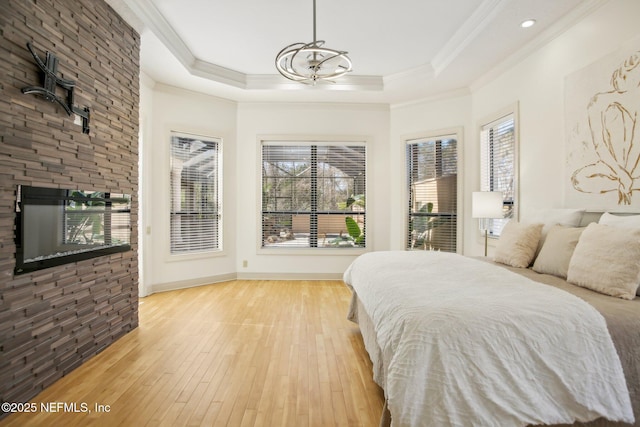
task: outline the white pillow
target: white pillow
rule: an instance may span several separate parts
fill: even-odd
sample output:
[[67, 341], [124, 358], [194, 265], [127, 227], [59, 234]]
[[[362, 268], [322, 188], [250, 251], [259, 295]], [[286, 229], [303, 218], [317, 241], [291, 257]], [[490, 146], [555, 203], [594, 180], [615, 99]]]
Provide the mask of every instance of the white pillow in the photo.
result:
[[640, 215], [628, 215], [624, 216], [620, 215], [614, 215], [605, 211], [597, 223], [616, 227], [633, 228], [640, 228]]
[[584, 213], [584, 209], [575, 209], [556, 208], [552, 209], [544, 209], [534, 210], [525, 218], [528, 223], [543, 223], [544, 225], [542, 232], [544, 236], [553, 225], [562, 225], [572, 227], [576, 227], [580, 225]]
[[[600, 224], [618, 227], [633, 228], [640, 228], [640, 215], [614, 215], [610, 213], [606, 212], [600, 217], [598, 223]], [[640, 296], [640, 286], [635, 294]]]
[[635, 298], [640, 282], [640, 228], [636, 229], [614, 227], [600, 224], [592, 223], [585, 230], [580, 237], [569, 265], [567, 281], [574, 284], [616, 297], [630, 300]]
[[528, 267], [531, 263], [535, 255], [540, 238], [543, 225], [542, 223], [527, 224], [518, 222], [510, 219], [504, 227], [499, 238], [494, 255], [494, 261], [515, 267], [524, 268]]
[[584, 228], [566, 227], [559, 225], [554, 225], [549, 231], [542, 247], [534, 262], [532, 269], [539, 273], [549, 274], [564, 278], [566, 278], [572, 256]]

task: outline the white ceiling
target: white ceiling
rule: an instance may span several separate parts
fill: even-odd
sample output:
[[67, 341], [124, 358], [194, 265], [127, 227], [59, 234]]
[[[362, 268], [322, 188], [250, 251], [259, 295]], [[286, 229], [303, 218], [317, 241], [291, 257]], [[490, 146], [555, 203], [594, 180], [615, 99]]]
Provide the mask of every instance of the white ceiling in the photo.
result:
[[[141, 67], [144, 73], [157, 82], [239, 101], [284, 101], [402, 103], [466, 92], [471, 87], [519, 60], [607, 1], [601, 0], [317, 0], [317, 36], [329, 48], [348, 51], [355, 70], [335, 83], [309, 86], [291, 82], [278, 74], [274, 66], [275, 57], [282, 48], [292, 43], [313, 41], [313, 0], [106, 0], [109, 4], [141, 34]], [[522, 29], [519, 24], [530, 17], [538, 22], [532, 28]]]

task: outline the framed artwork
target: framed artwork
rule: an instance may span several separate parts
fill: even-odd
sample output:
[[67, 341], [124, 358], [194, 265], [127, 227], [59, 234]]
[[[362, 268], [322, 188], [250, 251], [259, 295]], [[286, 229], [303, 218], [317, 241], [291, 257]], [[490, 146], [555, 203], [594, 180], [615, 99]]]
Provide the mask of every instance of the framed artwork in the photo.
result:
[[576, 206], [600, 210], [631, 211], [640, 209], [640, 39], [636, 39], [607, 56], [565, 78], [565, 114], [567, 149], [565, 184], [565, 202], [567, 206]]

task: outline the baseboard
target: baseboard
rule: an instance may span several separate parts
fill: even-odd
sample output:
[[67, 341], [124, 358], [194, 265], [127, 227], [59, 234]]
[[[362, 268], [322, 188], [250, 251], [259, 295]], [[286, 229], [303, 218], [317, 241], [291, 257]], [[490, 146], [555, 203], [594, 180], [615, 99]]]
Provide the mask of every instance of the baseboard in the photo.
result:
[[234, 273], [228, 273], [228, 274], [212, 276], [201, 278], [172, 282], [170, 282], [152, 285], [148, 288], [148, 295], [158, 292], [163, 292], [176, 290], [217, 283], [236, 280], [238, 274]]
[[237, 273], [237, 279], [244, 280], [311, 280], [309, 281], [318, 280], [342, 280], [343, 273], [270, 273], [265, 272], [261, 273]]
[[319, 280], [342, 280], [343, 273], [268, 273], [231, 273], [227, 274], [194, 279], [156, 284], [149, 287], [147, 296], [154, 293], [171, 291], [188, 288], [235, 280], [306, 280], [310, 281]]

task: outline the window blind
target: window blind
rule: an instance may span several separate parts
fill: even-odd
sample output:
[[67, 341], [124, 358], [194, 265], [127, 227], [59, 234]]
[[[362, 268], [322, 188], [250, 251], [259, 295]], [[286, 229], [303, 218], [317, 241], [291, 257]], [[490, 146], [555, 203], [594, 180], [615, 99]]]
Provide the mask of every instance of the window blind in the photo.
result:
[[406, 243], [407, 249], [437, 250], [451, 252], [456, 252], [457, 240], [457, 170], [458, 166], [457, 151], [457, 140], [451, 136], [434, 139], [418, 139], [407, 141], [406, 150], [406, 164], [409, 200], [408, 213], [408, 223]]
[[221, 193], [220, 188], [221, 172], [221, 143], [219, 139], [173, 134], [171, 138], [170, 159], [170, 198], [171, 202], [170, 211], [170, 253], [177, 254], [215, 250], [221, 249], [220, 231], [221, 227]]
[[483, 125], [481, 129], [481, 191], [501, 191], [503, 195], [503, 203], [504, 219], [492, 219], [488, 221], [488, 233], [497, 237], [508, 220], [513, 217], [516, 206], [516, 141], [514, 115], [509, 114], [490, 123]]
[[348, 248], [365, 246], [366, 202], [366, 149], [364, 144], [324, 142], [289, 142], [265, 141], [262, 145], [262, 247], [277, 248]]

